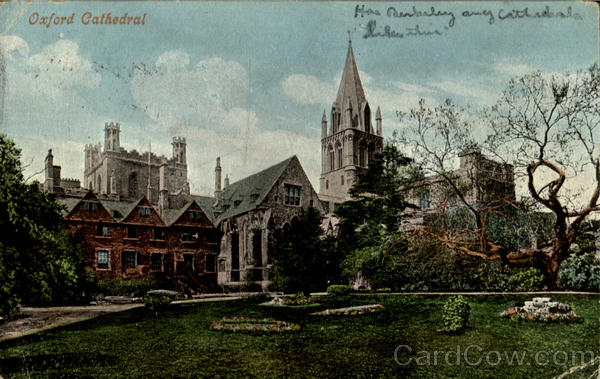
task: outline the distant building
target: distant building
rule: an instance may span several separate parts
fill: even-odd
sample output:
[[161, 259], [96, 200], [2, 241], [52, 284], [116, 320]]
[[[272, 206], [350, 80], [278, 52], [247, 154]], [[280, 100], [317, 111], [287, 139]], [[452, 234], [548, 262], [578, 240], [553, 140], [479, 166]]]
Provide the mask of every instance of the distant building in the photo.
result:
[[92, 190], [97, 194], [110, 195], [115, 198], [136, 199], [144, 195], [153, 203], [163, 202], [164, 207], [169, 208], [168, 202], [181, 194], [190, 195], [187, 172], [186, 139], [179, 137], [174, 137], [172, 143], [172, 154], [171, 158], [156, 155], [149, 152], [140, 153], [134, 150], [128, 152], [120, 146], [120, 124], [111, 122], [105, 124], [105, 135], [104, 148], [100, 145], [85, 145], [84, 188]]
[[383, 146], [381, 110], [377, 108], [375, 117], [376, 125], [372, 121], [372, 112], [364, 92], [350, 41], [345, 65], [337, 95], [331, 109], [329, 124], [324, 110], [322, 120], [321, 153], [322, 168], [320, 179], [319, 196], [327, 213], [333, 212], [338, 205], [349, 199], [349, 191], [361, 171], [367, 170], [375, 155], [382, 151]]
[[61, 178], [61, 166], [55, 166], [51, 149], [50, 149], [45, 159], [45, 169], [44, 167], [45, 178], [41, 188], [45, 192], [50, 192], [60, 194], [82, 194], [82, 191], [80, 181], [77, 179]]
[[[476, 150], [469, 150], [460, 153], [460, 164], [459, 168], [450, 172], [449, 176], [453, 178], [455, 185], [460, 189], [465, 201], [472, 205], [482, 204], [503, 198], [515, 201], [515, 190], [513, 166], [488, 159], [480, 152]], [[438, 213], [445, 198], [447, 210], [464, 206], [464, 205], [444, 178], [438, 175], [434, 175], [412, 184], [406, 190], [406, 200], [415, 207], [409, 208], [404, 212], [404, 228], [424, 223], [424, 217]]]

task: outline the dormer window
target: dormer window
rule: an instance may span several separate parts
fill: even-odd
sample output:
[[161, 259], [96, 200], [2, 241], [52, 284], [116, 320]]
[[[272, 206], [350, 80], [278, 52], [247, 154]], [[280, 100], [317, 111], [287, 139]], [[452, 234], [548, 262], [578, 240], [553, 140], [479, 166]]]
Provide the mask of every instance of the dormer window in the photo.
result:
[[191, 210], [187, 213], [189, 213], [190, 221], [195, 222], [197, 222], [202, 221], [203, 215], [204, 214], [200, 211], [196, 210]]
[[151, 214], [151, 207], [146, 206], [142, 206], [140, 207], [139, 208], [139, 212], [140, 216], [145, 217], [149, 217]]
[[289, 205], [299, 206], [301, 202], [301, 186], [291, 185], [286, 183], [284, 188], [285, 192], [284, 204]]
[[89, 211], [96, 211], [98, 208], [98, 203], [95, 201], [83, 201], [84, 206], [84, 210]]

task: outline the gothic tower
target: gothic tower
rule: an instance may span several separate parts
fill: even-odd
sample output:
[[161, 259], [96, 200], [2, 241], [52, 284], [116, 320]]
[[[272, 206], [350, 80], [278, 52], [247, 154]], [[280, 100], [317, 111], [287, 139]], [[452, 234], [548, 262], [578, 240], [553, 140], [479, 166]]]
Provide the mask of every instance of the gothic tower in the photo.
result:
[[376, 119], [376, 130], [374, 130], [370, 106], [366, 98], [359, 75], [352, 48], [352, 44], [349, 40], [347, 57], [336, 99], [332, 106], [328, 127], [328, 120], [325, 112], [323, 113], [321, 146], [322, 156], [322, 171], [320, 179], [320, 190], [319, 197], [324, 202], [329, 203], [329, 211], [334, 211], [336, 205], [350, 198], [348, 192], [355, 181], [358, 173], [367, 169], [370, 162], [376, 154], [382, 151], [383, 145], [381, 118], [381, 110], [377, 108]]

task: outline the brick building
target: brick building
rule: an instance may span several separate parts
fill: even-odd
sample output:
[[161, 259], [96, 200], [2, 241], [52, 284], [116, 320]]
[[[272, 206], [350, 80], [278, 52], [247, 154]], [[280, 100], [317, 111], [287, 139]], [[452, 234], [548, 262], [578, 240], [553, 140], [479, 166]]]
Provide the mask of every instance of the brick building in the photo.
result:
[[171, 281], [181, 278], [199, 289], [216, 285], [216, 259], [218, 252], [219, 233], [200, 204], [204, 201], [189, 196], [187, 203], [179, 209], [171, 209], [160, 215], [158, 209], [144, 196], [136, 200], [115, 200], [103, 195], [97, 195], [92, 191], [88, 191], [84, 197], [62, 197], [57, 200], [65, 206], [64, 217], [68, 229], [80, 235], [85, 253], [87, 265], [92, 268], [97, 279], [154, 279], [160, 282]]

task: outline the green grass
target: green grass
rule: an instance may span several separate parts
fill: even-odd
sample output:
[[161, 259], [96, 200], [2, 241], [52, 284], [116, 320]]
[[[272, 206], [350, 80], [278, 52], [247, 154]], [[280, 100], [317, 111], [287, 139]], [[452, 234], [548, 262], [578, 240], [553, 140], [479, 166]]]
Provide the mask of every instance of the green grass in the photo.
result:
[[[368, 315], [347, 317], [318, 317], [296, 312], [290, 313], [285, 320], [300, 323], [301, 331], [278, 334], [235, 334], [209, 330], [211, 322], [225, 316], [265, 317], [271, 315], [271, 310], [249, 301], [220, 302], [172, 305], [165, 311], [157, 314], [144, 308], [110, 315], [0, 344], [0, 375], [4, 377], [65, 377], [280, 377], [371, 377], [458, 378], [547, 378], [561, 373], [578, 363], [553, 364], [552, 357], [555, 352], [592, 351], [596, 356], [600, 355], [599, 296], [555, 296], [551, 298], [570, 303], [585, 322], [579, 324], [516, 322], [499, 318], [498, 312], [529, 297], [523, 296], [488, 296], [466, 297], [472, 309], [468, 328], [460, 334], [450, 335], [438, 332], [441, 327], [441, 310], [446, 296], [355, 296], [335, 299], [322, 298], [318, 301], [325, 307], [338, 307], [380, 302], [386, 307], [385, 311]], [[524, 365], [509, 365], [504, 357], [497, 366], [486, 363], [485, 357], [490, 351], [526, 353]], [[398, 345], [409, 345], [413, 351], [412, 355], [401, 354], [401, 359], [418, 358], [423, 363], [426, 351], [431, 353], [429, 365], [398, 365], [394, 359], [394, 351]], [[444, 353], [457, 350], [461, 351], [460, 366], [446, 364]], [[462, 354], [469, 345], [480, 346], [481, 352], [471, 349], [470, 361], [483, 360], [478, 366], [468, 366]], [[545, 365], [535, 365], [534, 357], [537, 351], [545, 351], [550, 362]], [[442, 351], [434, 365], [434, 351]], [[450, 363], [456, 363], [456, 354], [452, 353]], [[491, 353], [491, 361], [495, 364], [496, 354]], [[558, 353], [559, 363], [564, 359], [562, 353]]]

